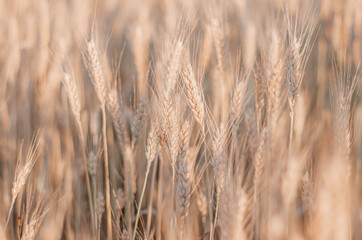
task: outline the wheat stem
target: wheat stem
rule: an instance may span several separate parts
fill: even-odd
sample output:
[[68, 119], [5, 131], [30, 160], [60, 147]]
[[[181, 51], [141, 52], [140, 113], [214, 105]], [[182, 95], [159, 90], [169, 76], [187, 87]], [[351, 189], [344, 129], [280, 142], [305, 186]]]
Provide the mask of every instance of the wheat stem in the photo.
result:
[[107, 221], [107, 239], [111, 240], [112, 238], [112, 225], [110, 196], [110, 179], [109, 172], [108, 151], [107, 143], [106, 126], [106, 117], [105, 106], [106, 105], [102, 104], [102, 130], [103, 138], [104, 158], [105, 177], [106, 191], [106, 201]]
[[146, 187], [147, 181], [147, 180], [149, 173], [151, 162], [148, 162], [147, 165], [145, 176], [145, 177], [144, 181], [140, 198], [138, 205], [138, 207], [136, 217], [134, 228], [133, 235], [132, 239], [135, 240], [137, 231], [137, 227], [139, 219], [140, 211], [142, 206], [142, 202]]

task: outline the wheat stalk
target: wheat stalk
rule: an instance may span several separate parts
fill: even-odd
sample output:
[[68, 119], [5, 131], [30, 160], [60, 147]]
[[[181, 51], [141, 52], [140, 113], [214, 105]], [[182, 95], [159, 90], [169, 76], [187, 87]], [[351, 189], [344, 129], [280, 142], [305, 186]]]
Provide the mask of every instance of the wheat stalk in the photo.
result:
[[96, 46], [95, 41], [93, 35], [88, 42], [85, 52], [83, 54], [83, 58], [86, 65], [92, 82], [94, 86], [99, 100], [101, 104], [102, 116], [102, 133], [103, 137], [104, 159], [105, 183], [107, 214], [107, 235], [108, 239], [112, 240], [112, 220], [111, 216], [110, 193], [110, 183], [109, 170], [108, 151], [106, 129], [106, 116], [105, 107], [107, 94], [106, 89], [107, 89], [102, 67], [101, 62], [99, 56], [99, 52]]
[[16, 165], [15, 176], [13, 182], [13, 186], [11, 192], [11, 201], [10, 208], [5, 226], [5, 227], [8, 225], [13, 207], [18, 194], [23, 188], [26, 183], [27, 179], [35, 164], [37, 159], [39, 156], [38, 148], [39, 146], [39, 142], [42, 136], [42, 132], [38, 131], [39, 132], [36, 132], [32, 140], [32, 142], [28, 151], [24, 166], [21, 169], [20, 162], [20, 158], [18, 161]]
[[145, 177], [138, 206], [135, 223], [133, 235], [133, 240], [136, 238], [137, 229], [140, 212], [142, 206], [142, 202], [144, 194], [146, 187], [147, 180], [152, 162], [153, 162], [156, 157], [158, 144], [159, 143], [159, 139], [157, 122], [156, 122], [151, 125], [151, 127], [147, 141], [147, 146], [146, 155], [147, 163]]
[[[64, 75], [63, 82], [65, 86], [71, 107], [76, 123], [82, 144], [82, 154], [83, 160], [86, 170], [86, 179], [88, 196], [90, 204], [90, 208], [92, 219], [94, 219], [94, 215], [92, 195], [91, 190], [90, 181], [89, 177], [87, 173], [89, 172], [85, 151], [84, 136], [83, 130], [80, 117], [81, 107], [79, 93], [73, 74], [71, 74], [69, 69], [66, 69], [66, 71], [64, 71]], [[95, 223], [94, 221], [93, 226]]]

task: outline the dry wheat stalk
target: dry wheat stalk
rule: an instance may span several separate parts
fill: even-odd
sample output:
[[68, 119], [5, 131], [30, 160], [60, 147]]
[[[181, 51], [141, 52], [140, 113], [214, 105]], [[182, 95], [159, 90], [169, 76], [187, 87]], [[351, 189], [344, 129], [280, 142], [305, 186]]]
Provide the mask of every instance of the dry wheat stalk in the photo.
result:
[[141, 194], [140, 199], [138, 204], [138, 208], [136, 218], [135, 224], [134, 228], [133, 239], [135, 239], [137, 231], [139, 215], [140, 215], [140, 211], [142, 206], [143, 197], [145, 192], [147, 182], [150, 169], [152, 162], [155, 160], [157, 152], [159, 141], [158, 120], [152, 123], [148, 137], [147, 141], [146, 152], [147, 163], [145, 177]]
[[89, 41], [88, 41], [86, 49], [83, 54], [83, 58], [86, 65], [93, 85], [95, 89], [99, 100], [101, 104], [102, 116], [102, 130], [103, 140], [104, 156], [105, 186], [106, 195], [107, 215], [107, 237], [111, 240], [112, 238], [112, 221], [111, 216], [110, 193], [109, 172], [108, 149], [107, 143], [106, 124], [106, 115], [105, 108], [107, 93], [106, 88], [107, 90], [106, 82], [103, 73], [101, 62], [99, 55], [99, 51], [96, 46], [95, 41], [92, 35]]
[[[81, 107], [79, 93], [73, 74], [71, 74], [69, 69], [66, 69], [63, 74], [64, 74], [63, 82], [65, 86], [71, 107], [76, 123], [82, 145], [82, 155], [85, 168], [87, 169], [86, 172], [90, 173], [87, 162], [85, 150], [84, 135], [80, 117]], [[90, 204], [90, 209], [92, 217], [92, 219], [94, 219], [92, 194], [91, 191], [91, 183], [88, 174], [86, 174], [86, 179], [88, 196]]]

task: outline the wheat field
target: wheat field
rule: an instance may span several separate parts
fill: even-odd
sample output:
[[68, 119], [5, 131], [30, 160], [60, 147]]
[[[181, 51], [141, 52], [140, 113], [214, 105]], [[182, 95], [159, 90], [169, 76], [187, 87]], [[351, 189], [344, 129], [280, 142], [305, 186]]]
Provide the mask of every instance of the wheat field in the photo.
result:
[[32, 0], [0, 0], [0, 239], [46, 239], [134, 240], [138, 239], [243, 240], [276, 239], [355, 240], [362, 239], [362, 72], [360, 66], [362, 58], [362, 0]]

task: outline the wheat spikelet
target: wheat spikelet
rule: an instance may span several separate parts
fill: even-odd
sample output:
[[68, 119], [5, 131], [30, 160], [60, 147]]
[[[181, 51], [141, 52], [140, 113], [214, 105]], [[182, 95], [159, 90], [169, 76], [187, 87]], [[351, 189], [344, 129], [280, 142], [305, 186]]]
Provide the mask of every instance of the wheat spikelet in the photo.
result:
[[[91, 169], [91, 170], [87, 167], [89, 167], [89, 161], [87, 165], [87, 162], [85, 150], [84, 135], [81, 122], [80, 115], [81, 107], [78, 89], [74, 78], [73, 74], [71, 75], [69, 70], [65, 70], [63, 74], [64, 74], [63, 82], [65, 86], [71, 107], [74, 116], [78, 130], [79, 135], [82, 145], [82, 155], [86, 172], [87, 172], [92, 176], [94, 177], [95, 173], [96, 164], [92, 166], [93, 165], [90, 166], [95, 168]], [[86, 178], [88, 195], [90, 203], [90, 207], [92, 218], [93, 219], [94, 219], [93, 214], [93, 201], [91, 195], [90, 182], [88, 174], [86, 174]], [[93, 160], [95, 159], [90, 159]]]
[[224, 65], [225, 67], [224, 58], [224, 35], [221, 23], [220, 22], [217, 18], [213, 18], [211, 21], [211, 26], [214, 44], [216, 51], [217, 62], [219, 71], [222, 76], [224, 72]]
[[251, 222], [251, 227], [255, 226], [257, 234], [258, 234], [259, 230], [259, 222], [258, 222], [260, 211], [260, 204], [259, 206], [260, 199], [259, 195], [260, 191], [260, 187], [263, 173], [265, 170], [264, 171], [265, 160], [265, 156], [266, 152], [265, 147], [267, 139], [267, 135], [268, 133], [266, 128], [264, 128], [261, 133], [259, 137], [259, 144], [253, 160], [255, 172], [254, 175], [253, 184], [254, 182], [253, 191], [253, 200], [252, 204], [253, 212]]
[[253, 22], [250, 22], [246, 27], [245, 35], [245, 39], [243, 53], [243, 61], [246, 68], [247, 70], [252, 69], [255, 57], [255, 55], [257, 47], [257, 33], [255, 25]]
[[265, 159], [265, 146], [268, 132], [267, 131], [265, 127], [262, 132], [259, 139], [259, 145], [257, 151], [255, 155], [254, 164], [255, 171], [254, 182], [254, 201], [258, 200], [257, 199], [258, 191], [261, 180], [262, 174], [263, 174], [263, 170]]
[[107, 144], [106, 121], [106, 116], [105, 107], [107, 95], [107, 89], [106, 82], [104, 77], [98, 49], [96, 47], [95, 41], [93, 35], [88, 42], [85, 50], [83, 54], [83, 59], [87, 68], [93, 85], [95, 89], [99, 100], [101, 104], [102, 116], [102, 133], [103, 137], [104, 159], [105, 183], [106, 198], [107, 208], [107, 237], [112, 240], [111, 210], [110, 201], [109, 171], [108, 148]]
[[96, 207], [95, 210], [99, 219], [101, 219], [102, 216], [105, 210], [105, 203], [104, 194], [102, 192], [98, 192], [96, 203]]
[[283, 178], [282, 186], [283, 202], [284, 202], [287, 209], [289, 211], [291, 207], [291, 205], [295, 200], [297, 196], [297, 193], [299, 182], [301, 178], [301, 172], [303, 165], [303, 159], [300, 157], [301, 158], [291, 157], [287, 165], [287, 170], [284, 177]]
[[146, 153], [146, 157], [148, 161], [148, 165], [152, 163], [156, 157], [158, 144], [159, 144], [159, 134], [157, 122], [153, 122], [151, 126], [147, 140]]
[[166, 86], [168, 90], [173, 90], [176, 84], [176, 82], [180, 67], [182, 54], [184, 46], [183, 42], [180, 40], [178, 41], [177, 41], [173, 49], [171, 56], [167, 65], [166, 72], [165, 81], [166, 79]]
[[41, 132], [37, 132], [34, 136], [30, 147], [28, 151], [24, 166], [20, 169], [20, 163], [18, 160], [16, 167], [15, 173], [15, 177], [13, 182], [13, 186], [11, 192], [11, 203], [9, 212], [6, 224], [5, 227], [8, 224], [13, 207], [17, 196], [22, 189], [26, 183], [28, 177], [34, 166], [39, 155], [38, 149], [39, 145], [39, 142], [42, 134]]
[[190, 126], [187, 120], [183, 125], [180, 134], [180, 156], [177, 162], [177, 183], [176, 187], [177, 191], [177, 196], [178, 210], [179, 216], [183, 217], [187, 216], [189, 210], [191, 194], [192, 171], [194, 154], [192, 151], [188, 151], [189, 147], [190, 135]]
[[131, 240], [132, 239], [131, 236], [126, 229], [123, 229], [123, 230], [120, 237], [121, 240]]
[[146, 118], [146, 104], [147, 98], [145, 94], [141, 97], [141, 98], [140, 102], [136, 110], [136, 116], [133, 124], [131, 129], [132, 133], [132, 146], [131, 144], [132, 149], [133, 149], [136, 142], [143, 127], [145, 118]]
[[202, 217], [202, 223], [204, 224], [206, 223], [207, 207], [207, 199], [203, 192], [198, 192], [196, 196], [196, 201], [197, 205]]
[[336, 144], [336, 151], [339, 156], [346, 162], [347, 168], [346, 178], [349, 179], [351, 174], [352, 165], [351, 163], [350, 156], [352, 149], [352, 128], [351, 124], [353, 113], [353, 95], [355, 91], [357, 82], [358, 76], [357, 74], [352, 77], [350, 68], [346, 69], [341, 69], [342, 67], [341, 65], [338, 73], [335, 65], [334, 67], [334, 79], [332, 92], [334, 116], [333, 123], [334, 136], [334, 140]]
[[213, 99], [214, 97], [213, 106], [214, 104], [213, 110], [213, 114], [219, 121], [225, 118], [227, 113], [228, 107], [228, 96], [226, 83], [225, 78], [225, 58], [224, 35], [224, 30], [221, 22], [218, 18], [214, 17], [211, 20], [212, 36], [216, 53], [217, 67], [215, 76], [213, 80]]
[[156, 157], [158, 144], [159, 142], [159, 136], [158, 134], [159, 132], [157, 128], [158, 127], [156, 123], [159, 121], [155, 121], [157, 122], [152, 123], [150, 131], [148, 137], [147, 142], [146, 153], [147, 163], [145, 176], [142, 190], [139, 202], [139, 206], [137, 212], [134, 229], [133, 238], [134, 240], [136, 236], [139, 217], [142, 204], [143, 197], [145, 192], [146, 186], [151, 164], [154, 160]]
[[243, 111], [245, 107], [245, 103], [247, 82], [245, 81], [240, 81], [237, 85], [234, 91], [232, 101], [230, 114], [231, 124], [233, 126], [237, 126], [239, 122]]
[[90, 176], [93, 177], [96, 175], [97, 171], [97, 157], [93, 151], [92, 150], [89, 154], [87, 163], [88, 167], [88, 171]]
[[213, 156], [211, 160], [211, 164], [213, 168], [214, 174], [214, 180], [216, 184], [217, 194], [217, 199], [219, 198], [221, 191], [221, 189], [224, 184], [225, 176], [226, 158], [225, 154], [226, 142], [226, 132], [225, 128], [223, 124], [221, 124], [221, 126], [216, 130], [214, 134], [212, 148], [213, 146]]
[[186, 156], [188, 148], [189, 148], [190, 136], [190, 125], [188, 121], [185, 121], [185, 122], [182, 126], [180, 134], [180, 141], [179, 139], [180, 145], [180, 157], [183, 158]]
[[247, 236], [244, 226], [244, 221], [246, 216], [247, 204], [247, 198], [245, 193], [243, 189], [239, 189], [235, 191], [233, 188], [234, 183], [230, 184], [227, 184], [223, 187], [223, 191], [220, 198], [220, 208], [219, 223], [220, 223], [222, 239], [230, 239], [237, 240], [235, 239], [246, 240]]
[[63, 82], [66, 89], [71, 107], [74, 117], [75, 118], [77, 123], [80, 122], [80, 115], [81, 107], [78, 89], [74, 79], [71, 75], [71, 74], [65, 71], [64, 74]]
[[268, 113], [270, 117], [270, 121], [273, 129], [276, 123], [277, 113], [279, 107], [280, 109], [281, 93], [281, 87], [284, 74], [283, 67], [283, 61], [280, 56], [281, 56], [280, 41], [278, 33], [274, 29], [272, 32], [272, 39], [270, 52], [270, 56], [268, 59], [268, 65], [267, 70], [268, 78], [267, 76], [268, 82]]
[[349, 177], [351, 173], [350, 174], [351, 169], [351, 165], [349, 160], [350, 156], [351, 148], [352, 142], [351, 144], [350, 115], [350, 105], [345, 97], [341, 95], [337, 97], [336, 104], [336, 108], [335, 133], [335, 137], [337, 144], [339, 152], [348, 165], [348, 170], [347, 176]]
[[119, 188], [118, 190], [117, 188], [116, 196], [117, 206], [119, 211], [121, 212], [124, 207], [126, 203], [126, 196], [124, 191], [122, 190], [124, 189]]
[[113, 124], [119, 144], [121, 148], [124, 148], [126, 144], [129, 144], [128, 139], [126, 125], [126, 121], [124, 116], [121, 110], [118, 100], [118, 95], [116, 90], [114, 89], [110, 89], [112, 90], [108, 91], [107, 104], [112, 120]]
[[190, 153], [183, 158], [180, 158], [177, 162], [177, 181], [176, 190], [177, 194], [178, 212], [181, 217], [183, 217], [187, 216], [189, 210], [191, 194], [191, 164]]
[[35, 238], [36, 234], [35, 229], [37, 224], [37, 220], [35, 218], [34, 220], [30, 220], [32, 221], [28, 224], [26, 224], [23, 235], [22, 236], [21, 240], [33, 240]]
[[262, 115], [265, 103], [264, 95], [265, 93], [265, 87], [266, 85], [265, 80], [263, 75], [262, 70], [259, 64], [258, 64], [254, 73], [254, 77], [255, 99], [255, 105], [257, 112], [257, 121], [258, 131], [260, 131], [260, 127], [262, 118]]
[[299, 87], [302, 79], [301, 80], [302, 74], [302, 62], [300, 50], [301, 46], [301, 44], [296, 37], [293, 37], [291, 44], [291, 46], [288, 53], [287, 72], [286, 77], [287, 88], [288, 98], [289, 105], [291, 109], [294, 109], [295, 102], [297, 98], [298, 94]]
[[138, 21], [136, 25], [132, 31], [132, 50], [135, 61], [136, 68], [137, 72], [137, 86], [139, 97], [144, 92], [145, 78], [147, 70], [147, 63], [149, 51], [148, 47], [149, 37], [149, 32], [147, 19], [142, 18], [142, 20]]
[[104, 194], [102, 192], [98, 192], [97, 198], [96, 201], [95, 211], [97, 215], [97, 219], [98, 225], [97, 224], [98, 239], [99, 239], [101, 228], [101, 222], [102, 216], [105, 210], [105, 201]]
[[314, 210], [313, 195], [313, 184], [308, 172], [308, 170], [303, 177], [302, 180], [301, 194], [302, 198], [302, 202], [304, 207], [304, 211], [306, 212], [308, 217], [308, 221], [311, 221], [312, 219], [312, 215]]
[[192, 68], [190, 63], [187, 63], [185, 67], [184, 68], [183, 74], [183, 78], [186, 89], [187, 100], [197, 122], [202, 126], [203, 126], [204, 114], [204, 104], [203, 102], [201, 93], [195, 79]]
[[21, 237], [21, 240], [31, 240], [35, 239], [36, 236], [40, 229], [41, 225], [45, 218], [47, 214], [54, 206], [58, 197], [58, 189], [51, 197], [47, 198], [44, 198], [43, 194], [41, 194], [39, 199], [37, 199], [37, 202], [33, 211], [30, 217], [30, 223], [28, 217], [30, 214], [30, 206], [31, 208], [33, 202], [34, 192], [30, 191], [26, 192], [31, 196], [27, 196], [27, 206], [26, 206], [23, 230]]
[[177, 156], [179, 152], [179, 125], [178, 120], [176, 114], [176, 108], [172, 100], [169, 92], [168, 91], [165, 95], [164, 104], [164, 109], [166, 121], [166, 127], [170, 133], [166, 134], [169, 141], [169, 145], [171, 154], [171, 158], [172, 164], [176, 163]]
[[94, 86], [99, 100], [103, 106], [106, 102], [106, 98], [107, 94], [106, 88], [106, 84], [100, 59], [98, 50], [96, 47], [95, 41], [93, 37], [91, 37], [86, 46], [86, 48], [83, 54], [83, 58], [86, 66], [88, 70], [89, 75]]
[[213, 43], [211, 29], [210, 27], [206, 27], [203, 39], [202, 50], [201, 49], [200, 64], [202, 68], [204, 68], [208, 65], [212, 51], [212, 45]]

